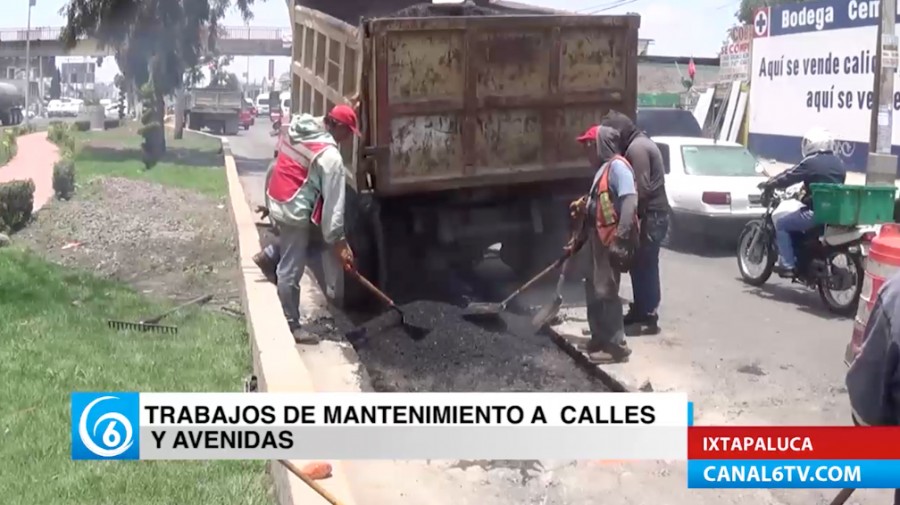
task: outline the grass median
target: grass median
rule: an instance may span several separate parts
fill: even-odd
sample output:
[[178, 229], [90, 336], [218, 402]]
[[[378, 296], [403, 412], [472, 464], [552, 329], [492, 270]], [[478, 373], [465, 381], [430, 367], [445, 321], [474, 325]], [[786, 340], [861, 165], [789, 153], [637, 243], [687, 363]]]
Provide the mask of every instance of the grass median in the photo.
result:
[[135, 122], [129, 122], [121, 127], [99, 132], [77, 132], [76, 137], [78, 145], [76, 160], [78, 179], [85, 182], [100, 176], [115, 176], [148, 181], [170, 186], [193, 190], [213, 197], [224, 197], [227, 193], [227, 184], [223, 166], [223, 157], [220, 151], [221, 145], [217, 139], [185, 130], [183, 139], [174, 139], [172, 130], [167, 128], [167, 152], [157, 165], [148, 170], [144, 169], [141, 153], [142, 138], [138, 133], [139, 125]]
[[178, 335], [113, 331], [106, 326], [106, 319], [138, 320], [166, 309], [163, 305], [149, 301], [123, 285], [50, 264], [14, 247], [0, 250], [0, 278], [4, 279], [0, 297], [0, 398], [3, 442], [0, 446], [0, 492], [6, 505], [32, 505], [37, 503], [96, 504], [128, 503], [134, 505], [189, 503], [230, 504], [269, 504], [268, 483], [263, 462], [222, 461], [200, 462], [71, 462], [69, 396], [72, 391], [241, 391], [241, 379], [249, 373], [250, 356], [243, 321], [199, 309], [187, 309], [164, 320], [179, 327]]

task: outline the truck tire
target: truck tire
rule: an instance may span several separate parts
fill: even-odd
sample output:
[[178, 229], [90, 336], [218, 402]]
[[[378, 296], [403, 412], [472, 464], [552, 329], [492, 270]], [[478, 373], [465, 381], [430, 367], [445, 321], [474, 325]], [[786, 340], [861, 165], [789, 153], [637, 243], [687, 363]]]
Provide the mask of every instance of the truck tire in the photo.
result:
[[198, 131], [202, 129], [202, 125], [198, 117], [195, 115], [188, 113], [187, 116], [187, 120], [188, 128], [192, 130]]
[[[348, 186], [346, 190], [345, 209], [345, 234], [349, 244], [354, 253], [356, 267], [359, 273], [376, 285], [380, 284], [378, 276], [378, 252], [376, 243], [374, 215], [378, 208], [370, 194], [359, 194], [355, 189]], [[330, 259], [325, 261], [325, 268], [333, 270], [326, 273], [326, 296], [336, 306], [345, 310], [361, 310], [370, 306], [376, 299], [358, 281], [343, 271], [337, 264], [332, 251], [323, 242], [318, 245], [323, 248], [323, 254]]]
[[238, 119], [234, 119], [232, 120], [228, 120], [223, 123], [224, 134], [229, 136], [238, 135], [240, 128], [240, 124]]

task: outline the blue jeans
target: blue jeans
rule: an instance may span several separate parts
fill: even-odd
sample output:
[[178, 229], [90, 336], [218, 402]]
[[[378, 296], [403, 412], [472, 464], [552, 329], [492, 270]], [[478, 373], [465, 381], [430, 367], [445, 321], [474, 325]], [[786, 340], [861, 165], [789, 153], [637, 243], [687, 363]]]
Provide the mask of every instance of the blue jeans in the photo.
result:
[[791, 233], [803, 233], [813, 228], [815, 224], [813, 217], [813, 213], [808, 207], [804, 207], [798, 210], [781, 217], [775, 224], [776, 232], [776, 242], [778, 247], [781, 265], [787, 268], [794, 268], [796, 265], [796, 257], [794, 252]]
[[659, 259], [661, 244], [667, 234], [669, 225], [668, 214], [660, 212], [648, 212], [641, 222], [641, 238], [640, 243], [635, 253], [634, 262], [630, 272], [634, 302], [633, 310], [637, 315], [655, 315], [661, 302]]

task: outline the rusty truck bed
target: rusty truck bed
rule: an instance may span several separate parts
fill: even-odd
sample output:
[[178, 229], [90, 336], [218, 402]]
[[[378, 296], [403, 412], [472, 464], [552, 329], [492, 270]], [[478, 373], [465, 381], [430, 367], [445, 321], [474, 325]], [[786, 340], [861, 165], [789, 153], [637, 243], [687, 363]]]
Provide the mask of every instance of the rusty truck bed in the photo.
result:
[[472, 187], [556, 180], [591, 175], [574, 138], [612, 108], [632, 115], [636, 106], [638, 16], [494, 16], [490, 17], [378, 19], [367, 21], [363, 67], [373, 71], [365, 83], [369, 118], [367, 137], [374, 160], [378, 194], [398, 195]]

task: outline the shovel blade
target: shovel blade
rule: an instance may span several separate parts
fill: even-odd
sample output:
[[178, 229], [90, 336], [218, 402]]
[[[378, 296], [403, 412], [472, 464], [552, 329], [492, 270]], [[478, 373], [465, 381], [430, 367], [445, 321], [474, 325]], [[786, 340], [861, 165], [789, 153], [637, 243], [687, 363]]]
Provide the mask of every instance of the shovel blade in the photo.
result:
[[472, 303], [461, 312], [461, 317], [472, 322], [479, 322], [500, 319], [504, 308], [500, 303]]
[[540, 329], [548, 324], [557, 316], [562, 305], [563, 299], [559, 296], [558, 296], [548, 304], [543, 307], [536, 313], [532, 319], [532, 327], [535, 329]]

